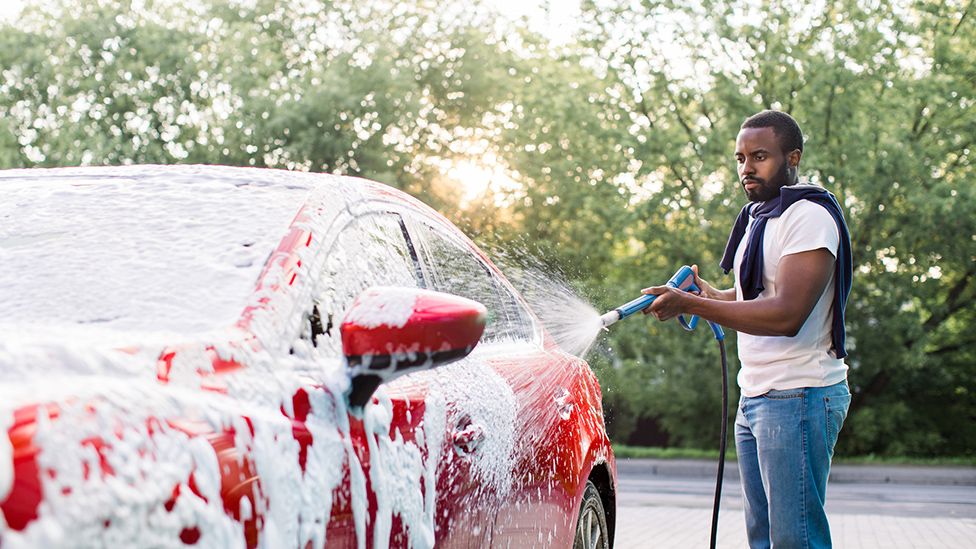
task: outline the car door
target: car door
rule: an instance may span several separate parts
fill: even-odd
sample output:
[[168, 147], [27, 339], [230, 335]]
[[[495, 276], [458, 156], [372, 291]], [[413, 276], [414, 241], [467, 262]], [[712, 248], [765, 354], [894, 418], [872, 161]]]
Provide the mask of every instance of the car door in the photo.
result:
[[503, 381], [515, 400], [512, 421], [498, 423], [512, 430], [507, 484], [496, 486], [496, 499], [480, 502], [486, 506], [485, 519], [492, 524], [492, 546], [564, 546], [572, 543], [572, 521], [575, 517], [575, 495], [580, 458], [579, 431], [574, 428], [575, 408], [573, 386], [581, 364], [561, 352], [544, 349], [539, 328], [511, 287], [466, 239], [438, 220], [410, 218], [411, 233], [415, 234], [425, 274], [432, 288], [479, 301], [489, 309], [488, 323], [477, 353]]
[[[443, 547], [482, 547], [491, 531], [472, 520], [464, 495], [479, 492], [462, 456], [471, 444], [459, 437], [459, 448], [448, 431], [457, 427], [450, 394], [452, 371], [464, 371], [464, 361], [436, 370], [416, 372], [383, 385], [359, 418], [350, 413], [348, 425], [342, 426], [350, 442], [340, 487], [335, 495], [326, 537], [329, 547], [388, 546], [397, 547], [436, 545]], [[386, 205], [372, 209], [359, 209], [357, 215], [344, 223], [324, 262], [324, 277], [328, 280], [321, 285], [315, 300], [320, 332], [315, 338], [317, 346], [329, 347], [338, 360], [342, 358], [338, 328], [346, 311], [359, 293], [373, 285], [427, 287], [427, 282], [401, 216]]]

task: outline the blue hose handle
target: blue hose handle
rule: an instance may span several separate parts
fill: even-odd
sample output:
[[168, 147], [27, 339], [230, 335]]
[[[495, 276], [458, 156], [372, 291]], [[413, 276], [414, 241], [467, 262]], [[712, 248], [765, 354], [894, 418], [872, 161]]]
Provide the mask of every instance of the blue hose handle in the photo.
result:
[[[665, 285], [686, 291], [697, 292], [701, 291], [694, 282], [694, 273], [690, 266], [684, 264]], [[646, 294], [627, 303], [616, 309], [622, 319], [646, 308], [658, 297], [651, 294]], [[683, 315], [679, 315], [678, 320], [681, 326], [688, 331], [693, 331], [697, 326], [699, 318], [696, 314], [691, 317], [690, 321], [686, 321]], [[724, 332], [719, 324], [709, 321], [708, 322], [717, 340], [724, 340]]]

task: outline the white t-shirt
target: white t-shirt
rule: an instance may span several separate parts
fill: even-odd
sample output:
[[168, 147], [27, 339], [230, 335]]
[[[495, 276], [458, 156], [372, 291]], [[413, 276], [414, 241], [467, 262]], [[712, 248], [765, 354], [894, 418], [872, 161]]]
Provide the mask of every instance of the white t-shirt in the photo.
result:
[[[832, 273], [830, 280], [809, 316], [796, 336], [756, 336], [738, 332], [738, 354], [741, 366], [738, 376], [738, 383], [743, 395], [749, 397], [759, 396], [771, 390], [829, 386], [842, 381], [846, 378], [848, 368], [842, 359], [837, 359], [832, 349], [833, 301], [836, 281]], [[764, 290], [756, 299], [768, 298], [777, 295], [776, 273], [783, 256], [826, 247], [837, 258], [840, 238], [837, 226], [830, 213], [821, 205], [805, 200], [799, 200], [788, 208], [781, 217], [767, 219], [763, 243], [764, 260], [763, 279]], [[736, 300], [743, 301], [739, 271], [754, 219], [750, 217], [748, 228], [737, 249], [734, 260]]]

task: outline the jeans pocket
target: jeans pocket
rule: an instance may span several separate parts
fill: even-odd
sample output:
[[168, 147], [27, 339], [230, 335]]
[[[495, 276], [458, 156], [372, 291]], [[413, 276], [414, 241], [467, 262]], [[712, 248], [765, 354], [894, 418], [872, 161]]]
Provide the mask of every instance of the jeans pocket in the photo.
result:
[[851, 401], [851, 394], [846, 394], [824, 397], [824, 401], [826, 416], [826, 442], [829, 455], [832, 457], [834, 448], [840, 431], [846, 419]]

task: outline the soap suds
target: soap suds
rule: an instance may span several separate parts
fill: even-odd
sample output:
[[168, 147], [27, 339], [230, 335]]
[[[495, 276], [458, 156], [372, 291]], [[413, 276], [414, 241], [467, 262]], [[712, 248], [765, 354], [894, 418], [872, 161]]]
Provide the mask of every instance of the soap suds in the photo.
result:
[[0, 285], [5, 299], [0, 300], [0, 324], [54, 326], [103, 325], [113, 330], [172, 331], [183, 335], [232, 323], [238, 316], [264, 263], [309, 192], [309, 184], [299, 187], [270, 186], [259, 178], [256, 170], [205, 170], [131, 167], [122, 169], [20, 170], [0, 172], [0, 217], [5, 221], [0, 227]]
[[416, 298], [415, 292], [401, 291], [397, 288], [388, 288], [374, 287], [360, 294], [352, 314], [347, 315], [346, 320], [366, 328], [374, 328], [380, 326], [403, 327], [414, 313]]
[[[466, 456], [480, 497], [504, 498], [512, 489], [518, 406], [511, 386], [492, 368], [489, 355], [478, 348], [469, 358], [380, 388], [363, 416], [366, 441], [355, 441], [343, 395], [348, 386], [337, 326], [352, 299], [370, 285], [403, 285], [405, 280], [375, 274], [377, 265], [409, 265], [409, 256], [350, 257], [332, 253], [337, 242], [353, 250], [387, 234], [381, 224], [364, 228], [351, 222], [348, 204], [366, 197], [366, 184], [336, 177], [216, 168], [82, 169], [80, 183], [63, 192], [65, 200], [94, 215], [112, 208], [85, 194], [98, 174], [121, 174], [118, 187], [139, 181], [145, 170], [161, 172], [131, 191], [151, 204], [156, 187], [174, 209], [193, 193], [181, 194], [190, 180], [206, 179], [206, 202], [222, 213], [235, 207], [235, 195], [255, 192], [266, 198], [267, 217], [245, 205], [233, 231], [209, 230], [203, 215], [150, 222], [157, 229], [223, 240], [217, 250], [204, 248], [175, 260], [180, 265], [159, 269], [161, 252], [152, 257], [111, 245], [112, 258], [133, 262], [128, 276], [145, 274], [153, 287], [136, 297], [128, 290], [111, 293], [97, 280], [79, 297], [66, 296], [76, 288], [71, 280], [50, 278], [54, 293], [39, 297], [40, 288], [25, 289], [41, 304], [55, 303], [51, 311], [35, 305], [0, 306], [33, 327], [0, 326], [0, 374], [0, 502], [11, 491], [13, 449], [8, 435], [15, 411], [51, 404], [51, 418], [41, 406], [34, 435], [43, 498], [35, 519], [20, 531], [0, 520], [2, 547], [186, 546], [181, 538], [196, 539], [196, 547], [243, 547], [251, 530], [259, 547], [325, 545], [331, 510], [346, 471], [357, 547], [388, 547], [394, 519], [399, 519], [411, 547], [433, 547], [438, 516], [438, 478], [459, 454], [448, 434], [464, 428], [476, 436]], [[65, 250], [61, 228], [0, 236], [0, 260], [22, 261], [25, 245], [69, 254], [56, 267], [83, 269], [78, 250]], [[413, 410], [411, 433], [391, 416], [399, 386], [424, 385], [424, 408]], [[404, 299], [378, 304], [375, 317], [356, 320], [402, 327], [415, 305]], [[320, 306], [333, 329], [311, 341], [307, 314]], [[33, 187], [31, 171], [0, 175], [0, 187]], [[241, 492], [226, 510], [221, 489], [239, 485]], [[369, 520], [367, 483], [377, 500], [377, 516]], [[297, 245], [271, 252], [286, 231]], [[366, 442], [368, 473], [360, 462], [355, 445]], [[0, 278], [4, 297], [23, 284]], [[181, 294], [176, 290], [200, 284], [207, 294]], [[165, 239], [147, 238], [147, 249], [166, 246]], [[201, 274], [181, 268], [203, 261]], [[94, 323], [89, 306], [102, 307]], [[244, 484], [249, 474], [258, 476], [258, 483]], [[100, 221], [102, 230], [123, 226]], [[368, 280], [354, 279], [355, 271], [368, 274]], [[297, 212], [305, 197], [310, 205]], [[92, 303], [107, 294], [107, 303]]]
[[463, 422], [479, 431], [482, 438], [473, 454], [472, 472], [478, 485], [491, 488], [497, 497], [504, 498], [512, 488], [515, 440], [515, 429], [517, 406], [513, 390], [482, 357], [484, 355], [476, 350], [474, 356], [464, 361], [434, 371], [439, 373], [433, 383], [434, 391], [448, 401], [448, 415], [456, 421]]

